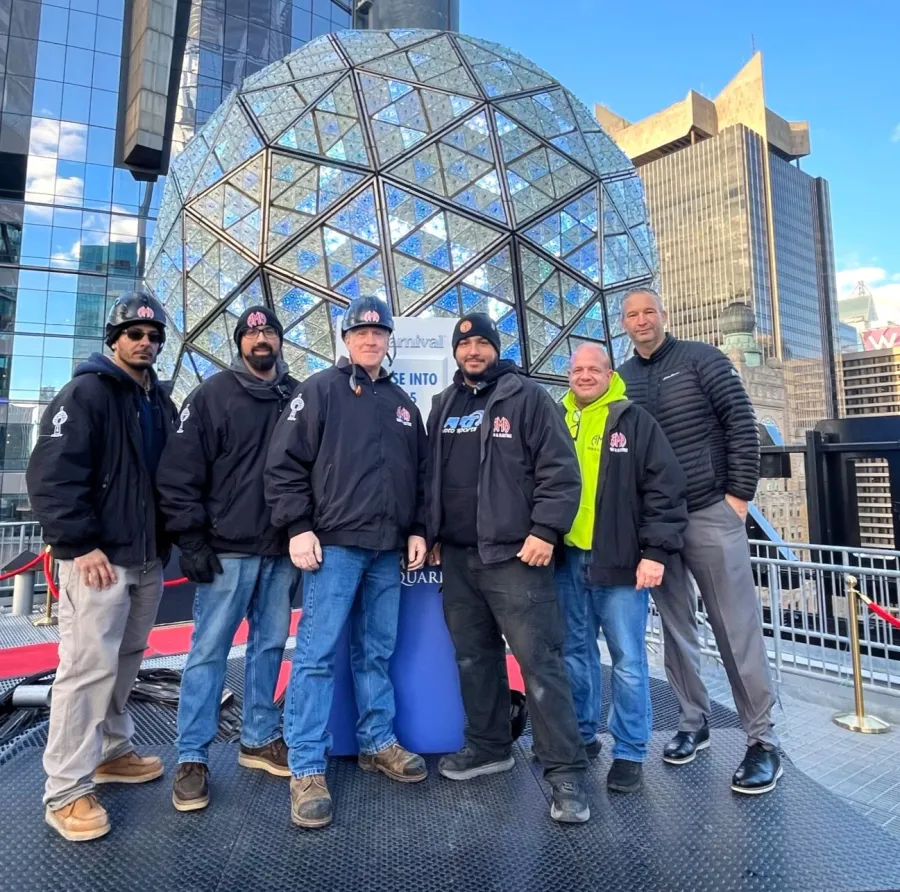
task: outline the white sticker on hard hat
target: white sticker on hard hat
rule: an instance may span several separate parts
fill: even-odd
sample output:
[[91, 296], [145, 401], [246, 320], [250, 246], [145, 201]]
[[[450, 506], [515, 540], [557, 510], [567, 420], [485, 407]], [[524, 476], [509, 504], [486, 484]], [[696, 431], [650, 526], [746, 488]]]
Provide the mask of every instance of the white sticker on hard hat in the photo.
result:
[[301, 395], [299, 395], [293, 399], [290, 404], [290, 413], [287, 420], [290, 422], [296, 421], [297, 413], [303, 410], [305, 404]]

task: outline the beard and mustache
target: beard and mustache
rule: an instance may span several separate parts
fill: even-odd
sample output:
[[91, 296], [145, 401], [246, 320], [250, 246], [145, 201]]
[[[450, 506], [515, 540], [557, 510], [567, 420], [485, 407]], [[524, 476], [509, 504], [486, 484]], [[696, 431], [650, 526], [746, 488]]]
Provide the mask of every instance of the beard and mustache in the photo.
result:
[[245, 354], [244, 358], [253, 370], [261, 372], [268, 372], [275, 366], [277, 359], [277, 355], [268, 344], [255, 346], [249, 355]]

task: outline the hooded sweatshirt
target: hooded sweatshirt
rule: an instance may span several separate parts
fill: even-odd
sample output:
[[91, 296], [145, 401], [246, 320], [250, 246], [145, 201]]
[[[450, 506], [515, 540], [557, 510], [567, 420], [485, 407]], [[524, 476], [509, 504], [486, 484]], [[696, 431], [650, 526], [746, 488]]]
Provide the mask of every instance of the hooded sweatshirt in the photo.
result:
[[583, 409], [578, 409], [572, 390], [568, 391], [562, 401], [566, 411], [566, 423], [574, 439], [582, 478], [581, 498], [578, 512], [570, 532], [565, 537], [565, 544], [587, 551], [591, 550], [593, 538], [597, 489], [602, 455], [603, 437], [609, 412], [609, 407], [612, 403], [625, 399], [625, 385], [618, 373], [614, 372], [607, 390], [598, 400]]

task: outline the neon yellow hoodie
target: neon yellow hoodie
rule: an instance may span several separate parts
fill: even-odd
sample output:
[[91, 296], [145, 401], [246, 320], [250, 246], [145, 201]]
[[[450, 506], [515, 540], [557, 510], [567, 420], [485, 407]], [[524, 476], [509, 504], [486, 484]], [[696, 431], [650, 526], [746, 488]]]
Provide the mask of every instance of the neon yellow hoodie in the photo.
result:
[[589, 552], [592, 546], [596, 497], [604, 434], [610, 404], [625, 398], [625, 384], [622, 378], [614, 371], [609, 387], [604, 395], [583, 410], [577, 408], [574, 395], [571, 390], [564, 396], [562, 402], [566, 410], [566, 423], [574, 439], [582, 478], [580, 506], [571, 530], [564, 540], [566, 544]]

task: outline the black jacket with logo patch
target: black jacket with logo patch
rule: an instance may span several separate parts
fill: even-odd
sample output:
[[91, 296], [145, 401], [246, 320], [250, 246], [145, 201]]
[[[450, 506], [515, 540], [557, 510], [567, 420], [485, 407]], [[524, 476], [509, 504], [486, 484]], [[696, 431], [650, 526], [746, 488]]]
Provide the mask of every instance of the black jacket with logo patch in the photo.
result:
[[[590, 568], [591, 582], [597, 585], [635, 585], [638, 562], [644, 558], [666, 564], [671, 554], [679, 552], [683, 546], [683, 535], [688, 519], [685, 497], [686, 479], [677, 458], [659, 425], [648, 412], [626, 399], [610, 403], [602, 441], [599, 476], [596, 494]], [[565, 418], [565, 408], [560, 405], [561, 417]]]
[[350, 387], [351, 365], [343, 357], [336, 366], [313, 375], [297, 388], [287, 411], [278, 422], [270, 445], [265, 476], [265, 497], [271, 508], [273, 523], [293, 536], [312, 529], [323, 545], [341, 545], [378, 550], [405, 548], [409, 535], [424, 535], [424, 493], [427, 447], [421, 416], [413, 400], [384, 371], [374, 383], [361, 369], [356, 372], [361, 391], [358, 397]]
[[635, 354], [617, 370], [625, 381], [628, 398], [649, 411], [659, 423], [680, 462], [688, 481], [687, 498], [689, 511], [697, 511], [723, 500], [727, 493], [750, 502], [757, 489], [760, 467], [759, 436], [753, 409], [739, 374], [729, 359], [717, 348], [701, 342], [680, 340], [667, 333], [664, 343], [647, 359]]
[[169, 549], [152, 479], [145, 460], [139, 401], [150, 400], [155, 440], [164, 442], [171, 433], [176, 410], [167, 392], [151, 370], [153, 385], [148, 393], [126, 373], [105, 356], [95, 354], [76, 368], [73, 379], [61, 389], [41, 418], [38, 441], [30, 457], [26, 477], [31, 506], [42, 528], [44, 539], [58, 559], [74, 559], [100, 547], [112, 564], [130, 568], [158, 558], [166, 561]]
[[[484, 563], [497, 563], [514, 558], [527, 537], [532, 534], [555, 544], [570, 528], [578, 511], [581, 485], [578, 463], [572, 439], [554, 401], [541, 386], [523, 375], [512, 362], [503, 364], [486, 404], [480, 426], [480, 460], [477, 477], [477, 537], [479, 554]], [[436, 397], [429, 418], [429, 504], [427, 522], [429, 546], [438, 540], [443, 518], [442, 479], [444, 464], [442, 432], [463, 378], [457, 371], [454, 384]]]
[[176, 430], [169, 438], [157, 475], [161, 507], [166, 517], [166, 530], [177, 537], [202, 535], [216, 552], [273, 556], [287, 553], [287, 536], [273, 526], [264, 495], [263, 480], [268, 447], [273, 431], [298, 382], [289, 376], [286, 365], [279, 360], [277, 379], [268, 383], [251, 374], [240, 357], [236, 357], [231, 369], [217, 373], [200, 384], [184, 402]]

